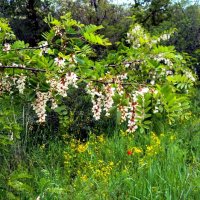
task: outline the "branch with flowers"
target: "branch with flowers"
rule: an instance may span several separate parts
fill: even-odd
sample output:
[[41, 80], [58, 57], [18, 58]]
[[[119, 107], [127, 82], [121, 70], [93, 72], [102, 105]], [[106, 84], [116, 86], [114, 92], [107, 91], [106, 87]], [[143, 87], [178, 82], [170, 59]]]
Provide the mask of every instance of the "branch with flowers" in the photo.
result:
[[[103, 36], [96, 33], [103, 26], [88, 25], [86, 26], [72, 19], [69, 13], [58, 20], [50, 17], [46, 20], [51, 29], [48, 33], [43, 34], [45, 41], [41, 41], [37, 47], [30, 47], [22, 41], [16, 41], [12, 43], [1, 41], [0, 52], [0, 69], [4, 69], [4, 73], [1, 74], [0, 89], [1, 96], [8, 93], [16, 95], [11, 91], [18, 90], [20, 95], [25, 95], [28, 90], [32, 90], [35, 95], [32, 104], [33, 109], [37, 115], [39, 123], [45, 123], [46, 119], [46, 109], [48, 101], [54, 111], [60, 105], [60, 99], [67, 97], [70, 88], [78, 88], [83, 81], [86, 85], [85, 90], [91, 98], [92, 104], [92, 112], [95, 120], [100, 120], [102, 116], [112, 117], [113, 107], [120, 117], [120, 123], [127, 124], [127, 131], [132, 133], [139, 129], [141, 133], [148, 129], [156, 129], [157, 124], [156, 121], [167, 121], [172, 124], [177, 118], [188, 118], [189, 99], [190, 91], [194, 86], [196, 79], [195, 74], [187, 67], [183, 56], [177, 53], [173, 47], [162, 46], [162, 41], [169, 39], [173, 31], [156, 36], [152, 36], [148, 33], [138, 24], [133, 24], [127, 35], [126, 44], [119, 44], [119, 50], [110, 52], [103, 59], [99, 59], [93, 47], [95, 45], [100, 45], [105, 48], [112, 44]], [[27, 71], [38, 72], [43, 72], [37, 76], [33, 76]], [[74, 37], [78, 31], [79, 37]], [[14, 75], [11, 69], [15, 70]]]

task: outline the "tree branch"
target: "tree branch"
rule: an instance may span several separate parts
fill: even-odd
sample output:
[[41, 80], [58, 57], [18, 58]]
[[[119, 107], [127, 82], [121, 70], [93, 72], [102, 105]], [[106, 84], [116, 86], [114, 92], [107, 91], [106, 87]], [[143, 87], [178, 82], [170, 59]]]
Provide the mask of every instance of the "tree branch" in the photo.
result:
[[[17, 69], [28, 70], [34, 72], [41, 72], [45, 73], [47, 71], [43, 69], [30, 68], [19, 66], [0, 66], [0, 69]], [[86, 77], [87, 78], [82, 78], [78, 77], [78, 79], [81, 79], [94, 82], [102, 84], [116, 84], [116, 81], [113, 79], [108, 81], [100, 80], [91, 79]], [[124, 85], [132, 85], [135, 83], [127, 82], [122, 82], [119, 84]], [[142, 83], [141, 85], [143, 85]]]
[[35, 72], [45, 72], [47, 71], [43, 69], [29, 68], [21, 66], [0, 66], [0, 70], [1, 68], [6, 69], [10, 69], [8, 68], [13, 69], [18, 69], [27, 70]]
[[45, 46], [31, 47], [20, 48], [12, 49], [8, 50], [10, 51], [14, 51], [27, 50], [36, 49], [40, 49], [48, 47], [50, 47], [50, 45], [43, 45]]

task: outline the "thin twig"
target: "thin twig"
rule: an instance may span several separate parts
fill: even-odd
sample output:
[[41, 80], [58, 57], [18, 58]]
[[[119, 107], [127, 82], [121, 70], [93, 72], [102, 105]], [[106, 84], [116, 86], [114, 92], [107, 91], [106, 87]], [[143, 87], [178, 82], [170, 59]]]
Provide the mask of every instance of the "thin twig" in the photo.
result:
[[35, 72], [46, 72], [46, 70], [42, 69], [30, 68], [19, 66], [0, 66], [0, 68], [6, 69], [6, 68], [10, 69], [8, 68], [13, 69], [18, 69], [27, 70]]
[[27, 50], [36, 49], [40, 49], [52, 46], [50, 45], [44, 45], [44, 46], [30, 47], [21, 48], [11, 49], [8, 51], [16, 51]]

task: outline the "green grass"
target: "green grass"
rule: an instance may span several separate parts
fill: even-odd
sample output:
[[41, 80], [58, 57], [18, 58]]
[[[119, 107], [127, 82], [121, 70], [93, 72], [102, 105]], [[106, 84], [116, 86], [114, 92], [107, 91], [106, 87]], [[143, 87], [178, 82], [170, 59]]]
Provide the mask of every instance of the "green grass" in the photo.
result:
[[[150, 133], [145, 136], [135, 135], [127, 135], [123, 133], [115, 133], [113, 137], [96, 137], [91, 135], [88, 143], [82, 143], [73, 139], [65, 139], [65, 143], [51, 142], [49, 147], [41, 146], [36, 147], [24, 157], [27, 159], [19, 160], [14, 169], [5, 169], [6, 165], [1, 169], [1, 173], [6, 183], [0, 193], [1, 199], [36, 199], [39, 195], [41, 199], [49, 200], [56, 199], [62, 200], [69, 199], [74, 200], [89, 199], [93, 200], [100, 199], [170, 199], [174, 200], [185, 199], [199, 199], [200, 187], [200, 119], [194, 117], [193, 120], [173, 129], [169, 128], [167, 133], [164, 133], [159, 136]], [[127, 154], [127, 150], [132, 151], [131, 155]]]
[[187, 122], [181, 122], [176, 124], [176, 126], [167, 128], [164, 133], [157, 135], [153, 133], [143, 134], [138, 133], [129, 135], [121, 131], [116, 132], [111, 136], [101, 135], [97, 137], [91, 133], [89, 140], [84, 143], [69, 137], [67, 133], [62, 141], [56, 140], [48, 143], [35, 145], [28, 148], [30, 150], [20, 152], [20, 145], [17, 143], [5, 152], [0, 165], [0, 199], [5, 200], [15, 199], [46, 200], [113, 200], [117, 199], [125, 200], [144, 199], [161, 200], [198, 200], [200, 192], [200, 123], [199, 110], [200, 95], [198, 95], [194, 101], [193, 114]]

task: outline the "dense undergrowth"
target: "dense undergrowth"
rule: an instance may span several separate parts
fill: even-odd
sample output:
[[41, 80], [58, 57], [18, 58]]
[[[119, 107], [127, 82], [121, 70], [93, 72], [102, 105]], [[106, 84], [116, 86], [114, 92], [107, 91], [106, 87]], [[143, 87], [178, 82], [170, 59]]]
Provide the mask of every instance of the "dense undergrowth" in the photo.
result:
[[175, 199], [198, 199], [200, 190], [200, 111], [200, 93], [198, 92], [194, 101], [189, 121], [179, 122], [174, 127], [166, 127], [164, 132], [159, 135], [149, 131], [142, 135], [140, 133], [128, 134], [113, 127], [114, 134], [108, 137], [105, 133], [99, 133], [99, 137], [90, 132], [89, 139], [82, 141], [78, 140], [66, 133], [60, 138], [55, 136], [52, 140], [44, 140], [40, 139], [41, 144], [21, 143], [7, 144], [8, 148], [3, 152], [1, 144], [0, 183], [0, 199], [38, 199], [50, 200], [57, 199], [61, 200], [68, 199], [74, 200], [89, 199]]

